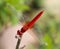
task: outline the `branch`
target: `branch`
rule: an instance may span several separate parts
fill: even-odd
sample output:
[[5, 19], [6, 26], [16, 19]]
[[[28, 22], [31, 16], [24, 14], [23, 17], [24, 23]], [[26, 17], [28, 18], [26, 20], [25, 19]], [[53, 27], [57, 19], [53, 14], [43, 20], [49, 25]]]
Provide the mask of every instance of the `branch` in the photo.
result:
[[18, 37], [17, 46], [16, 44], [16, 49], [24, 49], [25, 45], [23, 47], [19, 48], [19, 46], [21, 43], [21, 41], [22, 37], [20, 37], [16, 36], [17, 39]]

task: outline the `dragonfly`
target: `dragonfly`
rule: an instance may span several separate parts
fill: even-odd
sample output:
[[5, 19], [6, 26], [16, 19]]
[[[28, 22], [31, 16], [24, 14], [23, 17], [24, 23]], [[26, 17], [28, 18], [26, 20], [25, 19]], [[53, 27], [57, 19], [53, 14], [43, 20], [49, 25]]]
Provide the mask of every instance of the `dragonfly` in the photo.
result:
[[[24, 25], [21, 29], [17, 31], [17, 35], [19, 35], [15, 37], [18, 37], [17, 46], [16, 44], [16, 49], [19, 49], [19, 48], [19, 47], [23, 34], [34, 25], [37, 20], [41, 17], [44, 12], [44, 10], [41, 10], [43, 11], [39, 11], [41, 12], [39, 13], [34, 17], [36, 18], [34, 18], [28, 23]], [[25, 45], [21, 48], [20, 49], [23, 49], [25, 46]]]

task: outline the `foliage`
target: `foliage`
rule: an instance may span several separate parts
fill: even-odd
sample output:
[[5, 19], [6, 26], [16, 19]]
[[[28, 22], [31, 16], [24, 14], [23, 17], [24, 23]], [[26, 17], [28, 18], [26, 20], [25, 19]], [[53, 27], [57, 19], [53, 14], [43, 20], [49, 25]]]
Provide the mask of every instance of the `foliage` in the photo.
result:
[[19, 11], [29, 10], [29, 7], [25, 4], [23, 3], [26, 1], [22, 0], [0, 0], [0, 32], [4, 25], [5, 26], [6, 26], [10, 23], [15, 24], [19, 21], [18, 12]]

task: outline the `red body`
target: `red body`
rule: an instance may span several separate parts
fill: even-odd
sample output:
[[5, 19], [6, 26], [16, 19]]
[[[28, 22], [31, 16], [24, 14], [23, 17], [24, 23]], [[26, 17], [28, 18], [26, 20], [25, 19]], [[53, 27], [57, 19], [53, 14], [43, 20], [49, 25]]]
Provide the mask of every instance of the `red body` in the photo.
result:
[[19, 36], [22, 36], [23, 33], [33, 26], [36, 21], [40, 18], [44, 11], [41, 11], [34, 19], [27, 24], [20, 29], [22, 30], [18, 30], [17, 33]]

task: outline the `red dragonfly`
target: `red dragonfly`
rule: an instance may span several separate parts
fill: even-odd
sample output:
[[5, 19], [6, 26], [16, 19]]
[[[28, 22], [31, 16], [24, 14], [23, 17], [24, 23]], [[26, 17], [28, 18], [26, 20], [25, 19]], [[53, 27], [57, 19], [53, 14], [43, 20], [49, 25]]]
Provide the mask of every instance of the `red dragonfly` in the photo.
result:
[[19, 29], [17, 32], [17, 36], [18, 35], [21, 37], [23, 34], [24, 33], [30, 28], [33, 26], [36, 21], [40, 18], [44, 11], [43, 10], [39, 13], [38, 13], [36, 17], [31, 21], [27, 24], [22, 27], [20, 31]]
[[[27, 24], [26, 24], [21, 28], [22, 29], [17, 31], [17, 35], [19, 35], [18, 41], [17, 42], [16, 49], [19, 49], [19, 47], [21, 40], [23, 33], [24, 33], [33, 26], [36, 21], [40, 18], [44, 11], [43, 10], [38, 14], [37, 15], [32, 21], [31, 21]], [[25, 46], [22, 47], [22, 48], [23, 49]]]

